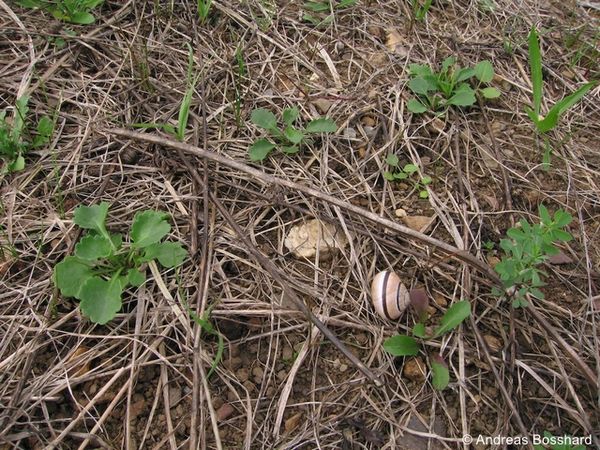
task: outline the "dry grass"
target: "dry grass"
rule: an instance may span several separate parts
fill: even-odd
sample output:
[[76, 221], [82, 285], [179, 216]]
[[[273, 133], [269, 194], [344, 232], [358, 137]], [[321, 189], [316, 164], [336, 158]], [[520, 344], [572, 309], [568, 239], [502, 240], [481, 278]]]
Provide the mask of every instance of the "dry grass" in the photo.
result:
[[[598, 12], [594, 4], [497, 0], [493, 12], [484, 12], [477, 1], [436, 2], [423, 23], [411, 23], [409, 2], [361, 1], [321, 29], [300, 21], [300, 2], [216, 2], [209, 23], [199, 26], [193, 2], [105, 2], [97, 23], [68, 36], [64, 25], [39, 12], [0, 2], [0, 110], [13, 105], [18, 94], [31, 92], [30, 109], [36, 114], [56, 112], [57, 129], [50, 146], [28, 156], [26, 170], [2, 179], [0, 331], [0, 448], [288, 448], [426, 448], [462, 448], [462, 435], [511, 436], [550, 432], [600, 438], [600, 337], [597, 330], [600, 310], [599, 87], [564, 117], [553, 137], [557, 144], [551, 172], [540, 171], [541, 155], [523, 107], [531, 101], [525, 36], [533, 23], [543, 26], [546, 98], [553, 103], [582, 83], [597, 77]], [[179, 270], [148, 271], [149, 282], [127, 293], [122, 312], [105, 326], [94, 326], [80, 316], [75, 300], [60, 297], [50, 278], [54, 265], [73, 249], [79, 235], [71, 220], [74, 206], [111, 201], [110, 229], [126, 231], [135, 212], [153, 207], [172, 214], [172, 238], [184, 242], [192, 256]], [[393, 268], [410, 286], [423, 286], [439, 303], [434, 317], [439, 318], [446, 304], [464, 298], [473, 302], [473, 320], [436, 345], [449, 363], [452, 383], [444, 393], [401, 375], [406, 361], [395, 361], [380, 348], [384, 338], [413, 327], [410, 315], [394, 325], [375, 315], [366, 292], [376, 271]], [[570, 211], [577, 219], [571, 231], [576, 238], [563, 249], [573, 263], [548, 267], [547, 300], [535, 302], [534, 311], [514, 310], [489, 293], [494, 281], [483, 246], [488, 239], [497, 242], [520, 217], [535, 220], [538, 203]], [[407, 64], [416, 62], [434, 65], [453, 54], [465, 65], [492, 59], [503, 95], [498, 101], [449, 114], [442, 119], [408, 114]], [[285, 107], [298, 106], [305, 121], [319, 116], [318, 100], [327, 100], [340, 131], [317, 141], [292, 158], [276, 152], [265, 164], [249, 166], [246, 150], [261, 133], [248, 123], [251, 110], [265, 106], [279, 115]], [[342, 226], [352, 244], [331, 260], [297, 260], [282, 245], [289, 227], [313, 217]], [[186, 89], [187, 42], [195, 49], [196, 71], [202, 75], [193, 99], [186, 147], [157, 131], [128, 134], [118, 130], [136, 122], [173, 122]], [[428, 201], [384, 181], [385, 157], [392, 151], [434, 178]], [[201, 316], [205, 311], [226, 339], [225, 358], [212, 378], [206, 379], [217, 346], [184, 311], [186, 303]], [[295, 306], [294, 295], [368, 368], [360, 372]], [[410, 215], [437, 215], [435, 225], [423, 235], [405, 230], [394, 213], [402, 207]], [[248, 73], [240, 76], [235, 56], [239, 48]], [[239, 126], [236, 115], [236, 89], [242, 97]], [[63, 49], [54, 45], [55, 36], [67, 40]]]

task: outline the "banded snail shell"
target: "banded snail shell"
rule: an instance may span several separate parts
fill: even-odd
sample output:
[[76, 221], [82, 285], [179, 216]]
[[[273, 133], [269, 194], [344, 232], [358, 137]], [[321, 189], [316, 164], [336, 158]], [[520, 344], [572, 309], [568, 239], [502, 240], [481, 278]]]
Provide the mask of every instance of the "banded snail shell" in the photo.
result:
[[389, 271], [384, 271], [377, 274], [373, 280], [371, 287], [371, 296], [374, 307], [376, 311], [381, 317], [392, 320], [398, 319], [407, 308], [410, 302], [409, 294], [407, 289], [396, 273]]

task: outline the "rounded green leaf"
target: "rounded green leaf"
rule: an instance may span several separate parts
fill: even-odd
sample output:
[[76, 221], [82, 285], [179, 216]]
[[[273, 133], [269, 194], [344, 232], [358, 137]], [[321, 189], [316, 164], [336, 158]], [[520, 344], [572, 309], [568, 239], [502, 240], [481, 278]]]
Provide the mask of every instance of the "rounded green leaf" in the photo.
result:
[[415, 339], [409, 336], [401, 335], [397, 335], [389, 338], [384, 341], [383, 346], [384, 350], [389, 353], [395, 356], [413, 356], [419, 353], [419, 347]]
[[459, 91], [456, 91], [454, 95], [448, 100], [447, 100], [446, 104], [450, 105], [461, 106], [469, 106], [473, 105], [476, 101], [474, 91], [470, 88], [463, 88]]
[[383, 174], [384, 178], [388, 181], [394, 181], [395, 179], [394, 175], [393, 173], [389, 171], [385, 171]]
[[293, 124], [297, 119], [299, 116], [299, 111], [297, 107], [292, 107], [294, 108], [288, 108], [284, 109], [283, 114], [283, 120], [284, 124], [288, 126]]
[[419, 197], [422, 199], [427, 199], [429, 196], [429, 194], [427, 190], [421, 190], [419, 193]]
[[68, 256], [57, 264], [54, 269], [53, 280], [56, 285], [64, 296], [71, 297], [80, 298], [79, 294], [82, 286], [86, 281], [94, 275], [90, 267], [85, 263], [74, 256]]
[[443, 316], [440, 324], [433, 335], [436, 337], [448, 332], [460, 325], [464, 320], [470, 316], [471, 312], [471, 304], [467, 301], [459, 301], [450, 307]]
[[105, 229], [105, 224], [108, 211], [110, 204], [107, 202], [101, 202], [101, 204], [89, 206], [80, 206], [75, 209], [73, 222], [82, 228], [95, 230], [102, 234]]
[[76, 24], [83, 25], [91, 24], [95, 22], [95, 18], [91, 13], [79, 11], [74, 13], [71, 16], [67, 17], [67, 20], [72, 23]]
[[256, 125], [262, 128], [269, 130], [277, 127], [277, 119], [273, 113], [263, 108], [259, 108], [254, 110], [251, 114], [251, 121]]
[[417, 94], [426, 95], [431, 90], [431, 86], [429, 82], [425, 79], [421, 77], [417, 77], [410, 80], [409, 85], [410, 90]]
[[320, 118], [311, 121], [307, 125], [305, 131], [311, 133], [326, 133], [333, 132], [337, 131], [337, 126], [335, 122], [331, 119], [325, 118]]
[[427, 107], [425, 106], [419, 101], [415, 99], [410, 99], [408, 102], [407, 107], [409, 111], [415, 114], [419, 114], [423, 113], [427, 111]]
[[413, 335], [420, 338], [425, 338], [426, 336], [426, 329], [424, 324], [420, 322], [413, 327]]
[[284, 135], [290, 142], [294, 144], [298, 144], [302, 141], [304, 137], [303, 133], [296, 129], [290, 126], [288, 126], [284, 131]]
[[145, 249], [144, 256], [146, 260], [157, 259], [163, 267], [175, 267], [182, 264], [187, 255], [187, 253], [180, 243], [176, 242], [165, 242], [161, 243], [156, 243], [149, 246]]
[[288, 155], [290, 155], [298, 153], [299, 149], [299, 147], [295, 145], [293, 146], [283, 146], [281, 147], [281, 151]]
[[146, 278], [145, 274], [134, 268], [128, 270], [127, 277], [127, 283], [133, 286], [138, 287], [142, 285], [145, 282]]
[[249, 156], [252, 161], [263, 161], [268, 155], [275, 147], [275, 145], [266, 139], [260, 139], [254, 143], [249, 149]]
[[490, 61], [486, 60], [478, 63], [474, 68], [476, 77], [480, 82], [487, 83], [491, 82], [494, 76], [494, 70], [492, 65]]
[[389, 154], [386, 158], [386, 163], [391, 166], [396, 167], [397, 167], [399, 163], [399, 159], [397, 155], [393, 154]]
[[493, 87], [488, 87], [480, 90], [482, 94], [485, 98], [492, 99], [500, 97], [501, 94], [499, 90]]
[[169, 233], [171, 226], [166, 220], [169, 216], [169, 215], [163, 212], [149, 210], [136, 213], [133, 220], [130, 236], [132, 240], [132, 248], [143, 248], [160, 241], [165, 236]]
[[402, 169], [404, 173], [410, 174], [414, 173], [418, 171], [418, 167], [416, 165], [412, 164], [406, 164], [403, 169]]
[[429, 176], [424, 176], [423, 178], [422, 176], [421, 183], [424, 185], [428, 185], [432, 183], [432, 178]]
[[101, 235], [87, 235], [80, 240], [75, 247], [75, 255], [82, 259], [92, 261], [110, 256], [112, 252], [111, 242]]
[[432, 378], [432, 383], [433, 387], [437, 390], [444, 390], [448, 386], [449, 382], [449, 371], [446, 365], [441, 358], [439, 356], [432, 358], [431, 362]]
[[99, 277], [95, 276], [86, 281], [83, 285], [80, 292], [80, 308], [84, 315], [90, 319], [93, 323], [104, 324], [113, 319], [122, 306], [121, 297], [121, 284], [118, 276], [114, 276], [109, 282]]

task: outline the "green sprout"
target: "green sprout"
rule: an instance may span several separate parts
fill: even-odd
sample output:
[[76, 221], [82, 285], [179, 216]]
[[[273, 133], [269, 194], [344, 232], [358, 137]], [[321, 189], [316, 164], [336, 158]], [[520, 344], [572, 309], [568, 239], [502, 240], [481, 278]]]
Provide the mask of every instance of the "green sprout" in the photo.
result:
[[419, 197], [426, 200], [429, 196], [426, 186], [432, 183], [432, 178], [428, 176], [419, 176], [418, 180], [412, 179], [413, 174], [418, 174], [419, 170], [417, 166], [414, 164], [409, 163], [400, 168], [399, 163], [399, 158], [393, 154], [389, 154], [386, 159], [386, 162], [393, 170], [383, 172], [384, 178], [389, 181], [392, 182], [405, 180], [412, 183], [414, 188], [419, 191]]
[[90, 11], [102, 4], [104, 0], [56, 0], [52, 1], [48, 0], [18, 0], [17, 2], [21, 7], [42, 9], [47, 11], [56, 19], [67, 22], [80, 25], [85, 25], [94, 23], [96, 19]]

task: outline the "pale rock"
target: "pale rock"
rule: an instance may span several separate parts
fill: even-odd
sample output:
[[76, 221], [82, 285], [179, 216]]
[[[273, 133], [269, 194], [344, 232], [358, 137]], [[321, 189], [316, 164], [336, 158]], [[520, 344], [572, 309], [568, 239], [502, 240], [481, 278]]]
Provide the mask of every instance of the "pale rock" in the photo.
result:
[[414, 215], [416, 216], [406, 216], [401, 219], [407, 227], [422, 233], [426, 232], [433, 222], [435, 218], [435, 215], [430, 217], [426, 216]]
[[325, 258], [329, 257], [336, 251], [344, 249], [348, 243], [348, 241], [343, 231], [331, 224], [323, 223], [316, 219], [312, 219], [304, 223], [291, 228], [284, 242], [285, 247], [292, 252], [295, 257], [300, 258], [312, 258], [316, 255], [318, 251], [321, 258]]

